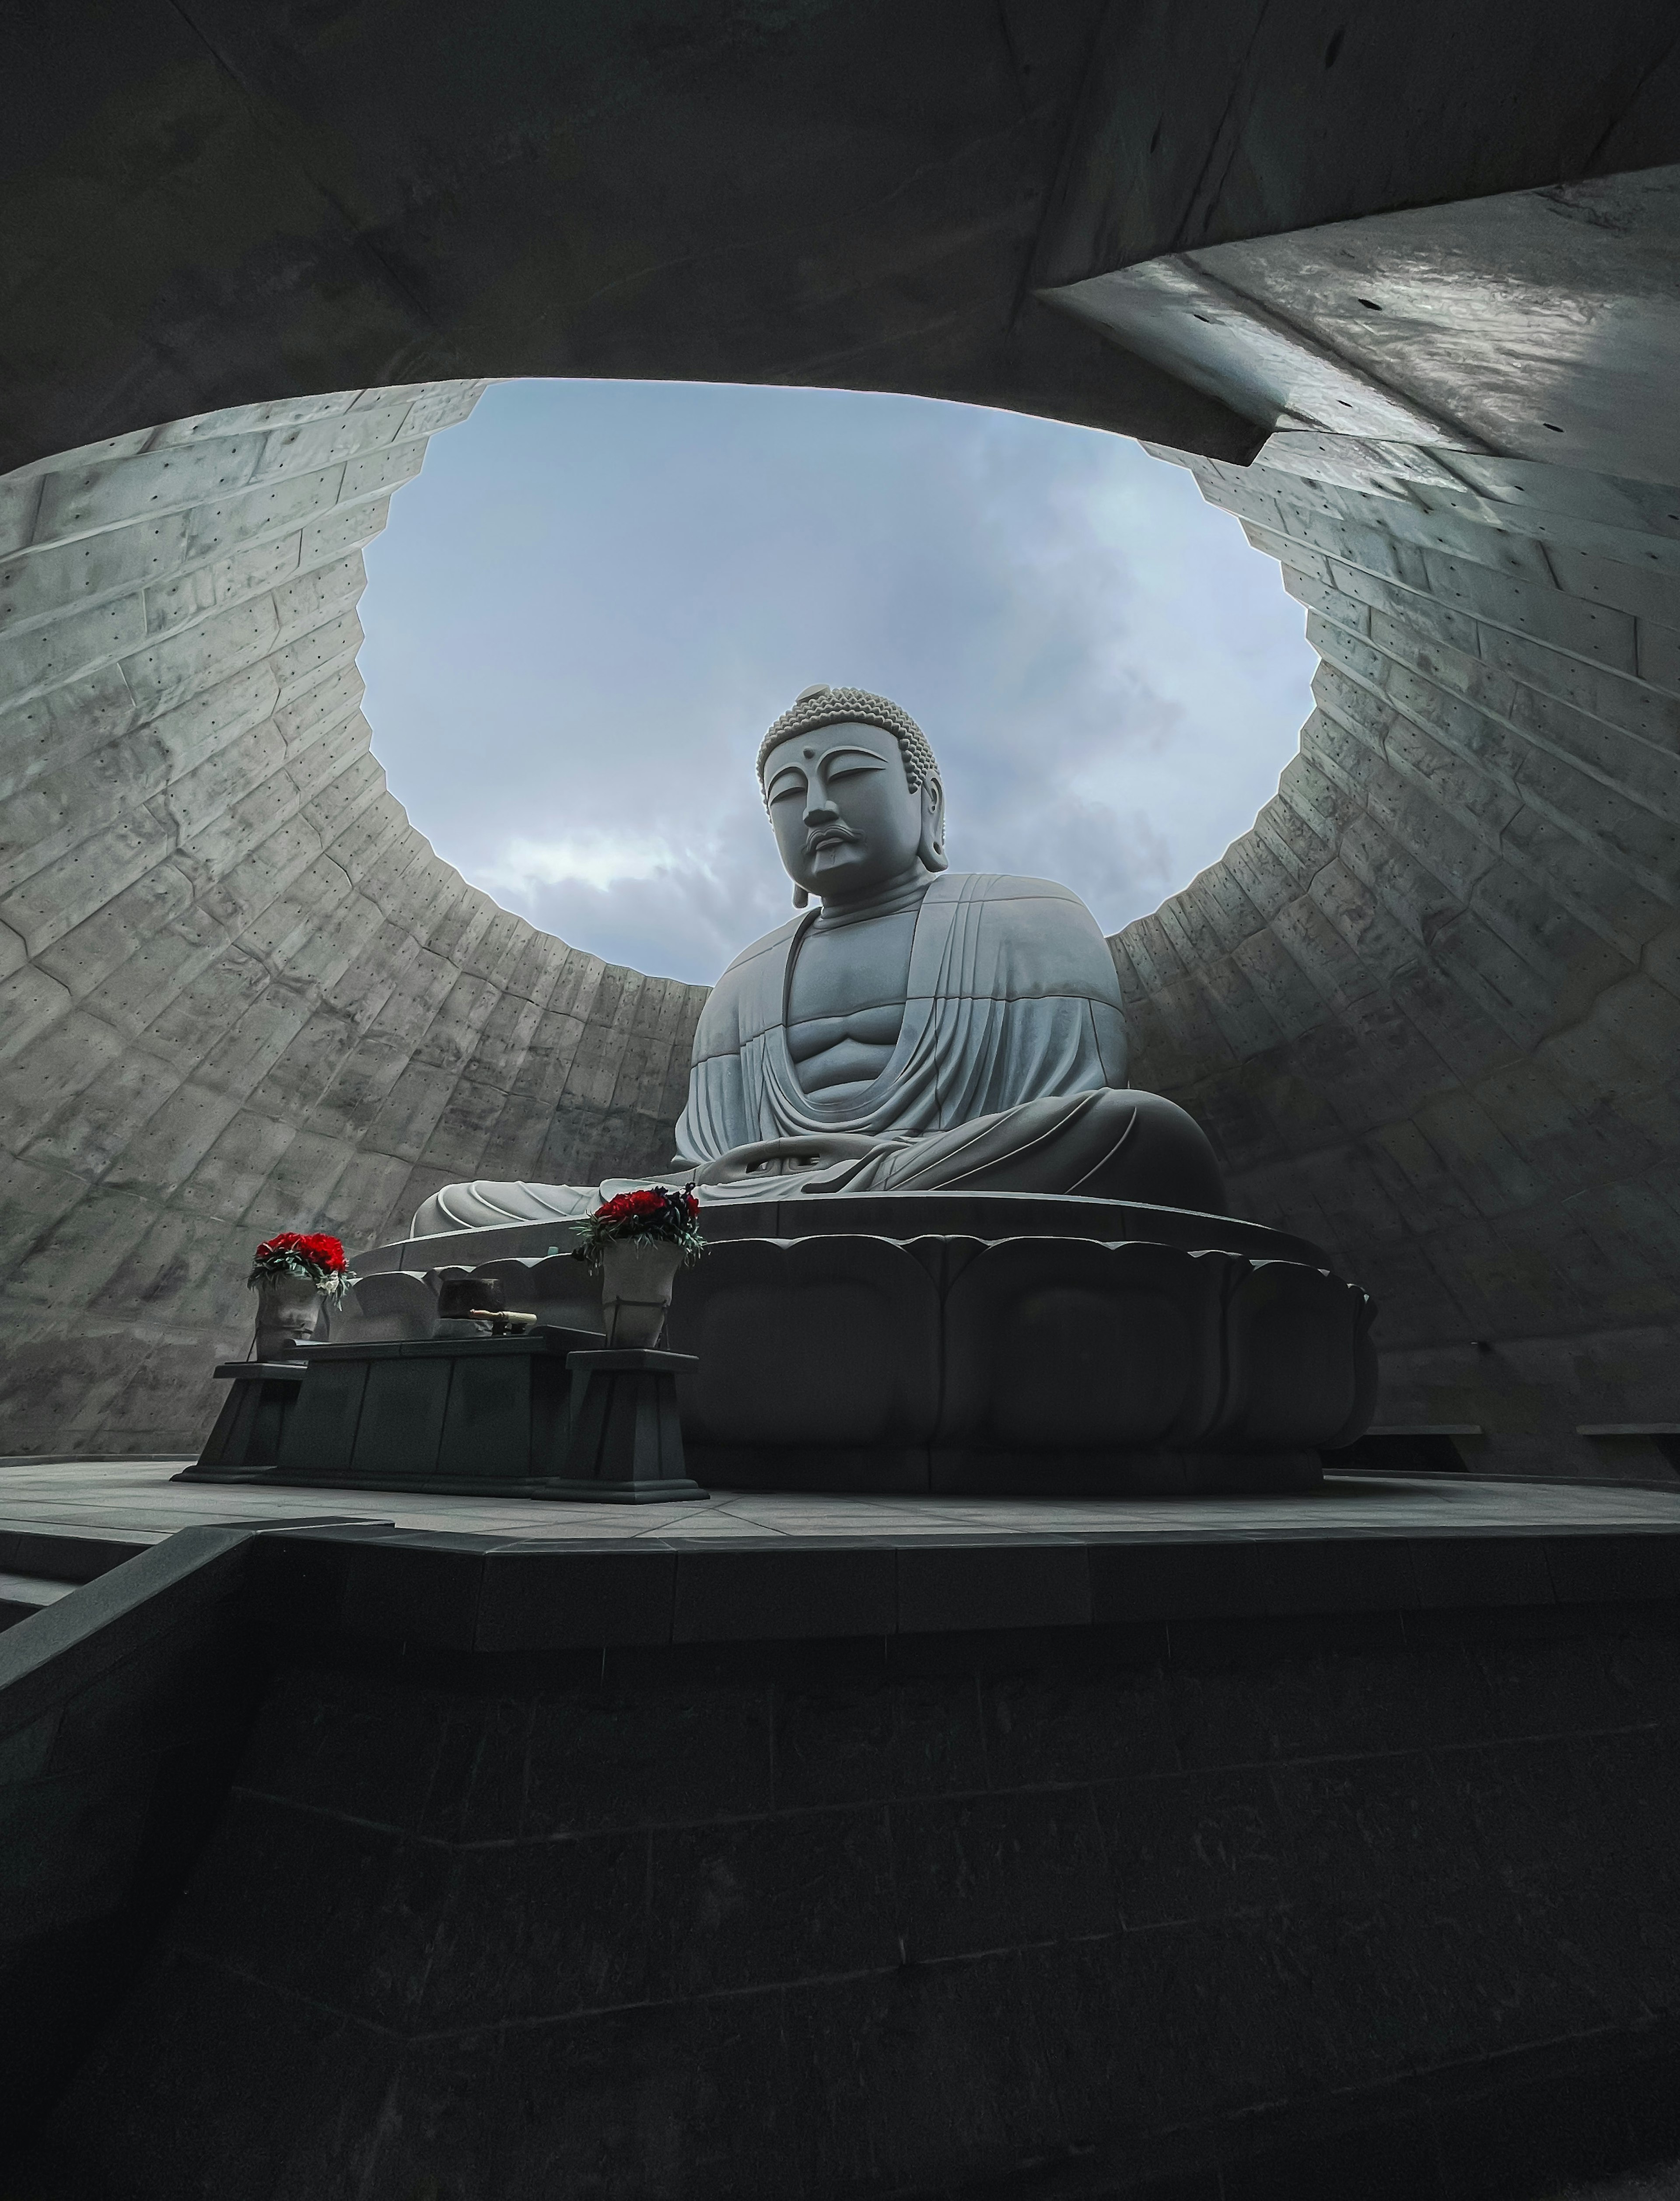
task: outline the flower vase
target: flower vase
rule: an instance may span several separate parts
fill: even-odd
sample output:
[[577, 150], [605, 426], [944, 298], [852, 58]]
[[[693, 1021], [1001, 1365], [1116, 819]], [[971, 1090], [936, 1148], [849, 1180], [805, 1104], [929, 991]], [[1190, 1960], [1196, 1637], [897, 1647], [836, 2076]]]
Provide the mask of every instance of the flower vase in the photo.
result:
[[648, 1348], [656, 1345], [666, 1322], [676, 1272], [683, 1258], [683, 1249], [676, 1244], [663, 1242], [639, 1243], [628, 1240], [607, 1241], [601, 1248], [601, 1294], [606, 1344], [611, 1348]]
[[282, 1271], [262, 1274], [256, 1285], [255, 1358], [260, 1361], [287, 1359], [291, 1346], [313, 1338], [318, 1331], [321, 1311], [320, 1294], [312, 1278]]

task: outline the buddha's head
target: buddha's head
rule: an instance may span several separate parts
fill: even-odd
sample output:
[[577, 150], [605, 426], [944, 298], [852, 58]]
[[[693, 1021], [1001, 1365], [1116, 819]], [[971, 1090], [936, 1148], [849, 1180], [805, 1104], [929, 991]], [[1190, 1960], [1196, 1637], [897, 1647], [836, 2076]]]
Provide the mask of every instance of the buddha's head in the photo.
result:
[[944, 795], [934, 757], [922, 733], [906, 713], [887, 699], [856, 689], [808, 688], [769, 729], [758, 754], [760, 783], [784, 867], [804, 897], [849, 901], [916, 874], [945, 869]]

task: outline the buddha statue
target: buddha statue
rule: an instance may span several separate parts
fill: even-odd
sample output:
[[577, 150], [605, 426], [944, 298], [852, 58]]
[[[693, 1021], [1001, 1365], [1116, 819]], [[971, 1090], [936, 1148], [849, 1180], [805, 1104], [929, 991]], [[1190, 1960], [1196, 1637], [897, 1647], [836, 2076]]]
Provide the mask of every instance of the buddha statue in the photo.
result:
[[[894, 702], [858, 689], [808, 687], [765, 733], [757, 759], [761, 790], [799, 914], [735, 958], [700, 1015], [672, 1171], [692, 1179], [705, 1204], [901, 1190], [1066, 1194], [1223, 1212], [1224, 1196], [1214, 1153], [1194, 1120], [1166, 1099], [1127, 1087], [1127, 1034], [1114, 964], [1098, 924], [1071, 889], [1041, 879], [951, 872], [947, 866], [944, 789], [933, 753], [919, 726]], [[484, 1183], [446, 1187], [416, 1213], [413, 1234], [577, 1216], [595, 1205], [601, 1188]]]

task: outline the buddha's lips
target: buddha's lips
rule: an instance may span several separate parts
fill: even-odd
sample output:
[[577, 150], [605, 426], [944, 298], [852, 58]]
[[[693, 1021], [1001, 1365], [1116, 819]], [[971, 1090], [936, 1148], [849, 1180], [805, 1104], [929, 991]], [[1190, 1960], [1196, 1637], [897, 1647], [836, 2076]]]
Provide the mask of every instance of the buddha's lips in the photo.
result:
[[816, 853], [826, 848], [848, 845], [859, 840], [862, 836], [842, 826], [832, 826], [807, 836], [807, 849], [809, 853]]

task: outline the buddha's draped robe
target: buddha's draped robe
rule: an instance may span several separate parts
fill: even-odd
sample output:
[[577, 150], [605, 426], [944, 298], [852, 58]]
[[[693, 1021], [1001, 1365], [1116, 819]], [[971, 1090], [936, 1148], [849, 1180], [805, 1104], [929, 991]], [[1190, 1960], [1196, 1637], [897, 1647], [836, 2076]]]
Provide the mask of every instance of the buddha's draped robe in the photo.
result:
[[[786, 1018], [792, 960], [815, 913], [780, 927], [735, 959], [710, 996], [700, 1021], [676, 1145], [688, 1165], [704, 1165], [755, 1142], [837, 1133], [869, 1142], [867, 1152], [802, 1165], [798, 1159], [702, 1188], [704, 1200], [737, 1201], [839, 1192], [955, 1189], [1078, 1194], [1216, 1211], [1224, 1206], [1218, 1170], [1206, 1139], [1190, 1117], [1161, 1097], [1126, 1089], [1127, 1034], [1113, 960], [1093, 918], [1068, 888], [1038, 879], [945, 872], [933, 879], [916, 919], [903, 1024], [891, 1059], [867, 1089], [832, 1099], [803, 1090], [787, 1045]], [[486, 1183], [447, 1188], [415, 1216], [416, 1235], [475, 1224], [576, 1216], [594, 1204], [596, 1189]]]
[[1223, 1204], [1216, 1165], [1198, 1129], [1172, 1104], [1124, 1089], [1128, 1047], [1113, 958], [1093, 918], [1070, 889], [1041, 879], [946, 872], [934, 878], [916, 919], [903, 1025], [891, 1059], [868, 1089], [832, 1099], [802, 1089], [787, 1043], [786, 1018], [792, 963], [812, 916], [797, 919], [757, 942], [729, 966], [703, 1010], [694, 1043], [688, 1103], [676, 1129], [679, 1152], [700, 1165], [752, 1142], [839, 1132], [873, 1142], [863, 1156], [707, 1187], [711, 1198], [776, 1198], [800, 1188], [810, 1193], [949, 1189], [1082, 1193], [1183, 1205]]

